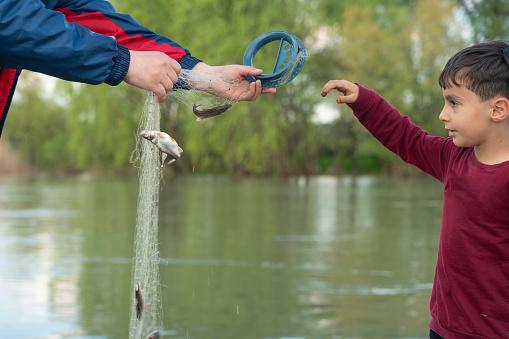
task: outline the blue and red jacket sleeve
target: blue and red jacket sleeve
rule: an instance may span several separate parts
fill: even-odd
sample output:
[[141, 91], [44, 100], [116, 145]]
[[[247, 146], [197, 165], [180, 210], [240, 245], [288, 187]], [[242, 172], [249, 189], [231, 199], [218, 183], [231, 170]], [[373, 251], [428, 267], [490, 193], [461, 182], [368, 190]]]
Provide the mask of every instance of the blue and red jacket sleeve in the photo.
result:
[[143, 26], [128, 15], [119, 14], [109, 2], [104, 0], [44, 0], [40, 1], [28, 0], [0, 0], [0, 68], [25, 69], [46, 74], [66, 80], [94, 84], [105, 83], [116, 85], [124, 79], [129, 66], [129, 50], [142, 50], [161, 51], [179, 62], [184, 69], [189, 69], [201, 61], [191, 56], [188, 50], [169, 39], [153, 32]]

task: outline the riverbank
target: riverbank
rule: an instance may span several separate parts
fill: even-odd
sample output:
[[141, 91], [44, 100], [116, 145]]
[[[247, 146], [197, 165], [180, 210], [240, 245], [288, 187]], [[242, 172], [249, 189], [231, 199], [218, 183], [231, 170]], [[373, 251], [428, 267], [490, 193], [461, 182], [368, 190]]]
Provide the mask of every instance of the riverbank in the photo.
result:
[[10, 142], [5, 138], [0, 139], [0, 176], [26, 175], [33, 173], [33, 168], [28, 164], [21, 160], [19, 153], [14, 150], [11, 146]]

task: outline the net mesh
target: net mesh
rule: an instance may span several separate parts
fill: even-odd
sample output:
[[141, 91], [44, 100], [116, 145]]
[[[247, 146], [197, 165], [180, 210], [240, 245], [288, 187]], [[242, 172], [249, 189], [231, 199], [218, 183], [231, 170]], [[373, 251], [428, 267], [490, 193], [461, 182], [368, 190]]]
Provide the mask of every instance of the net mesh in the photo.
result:
[[[140, 134], [143, 130], [160, 131], [160, 121], [161, 117], [160, 108], [157, 98], [153, 93], [148, 92], [135, 138], [136, 146], [129, 161], [139, 168], [139, 186], [134, 248], [134, 256], [131, 281], [131, 296], [132, 302], [130, 310], [129, 339], [145, 339], [152, 331], [163, 329], [162, 317], [163, 313], [161, 298], [159, 268], [158, 230], [159, 194], [161, 187], [164, 167], [161, 167], [160, 151], [153, 143], [142, 138]], [[196, 105], [201, 110], [227, 105], [233, 105], [240, 100], [239, 95], [249, 90], [249, 84], [246, 80], [217, 73], [188, 70], [182, 70], [179, 77], [179, 81], [170, 94], [170, 99], [187, 106], [191, 111]], [[141, 306], [142, 312], [137, 312], [135, 293], [137, 284], [141, 287], [143, 301]], [[307, 58], [306, 53], [301, 53], [300, 58]], [[170, 136], [172, 131], [166, 131]]]
[[[129, 339], [136, 339], [145, 338], [155, 330], [163, 329], [162, 318], [163, 311], [161, 302], [160, 287], [158, 237], [158, 222], [159, 196], [164, 169], [161, 165], [159, 149], [151, 142], [140, 137], [140, 133], [145, 130], [160, 131], [160, 107], [156, 96], [152, 92], [148, 93], [135, 137], [136, 146], [129, 161], [139, 168], [139, 186], [133, 262], [131, 284], [131, 294], [132, 302], [130, 312]], [[179, 79], [179, 83], [171, 93], [170, 98], [177, 101], [192, 110], [194, 105], [200, 105], [200, 110], [228, 104], [233, 105], [236, 101], [235, 90], [246, 86], [245, 81], [229, 78], [219, 74], [207, 72], [182, 70]], [[135, 297], [136, 287], [138, 283], [141, 288], [143, 302], [141, 315], [135, 308], [138, 301]], [[231, 96], [225, 95], [221, 98], [215, 96], [220, 91], [224, 93], [232, 92]]]
[[301, 49], [298, 53], [294, 62], [290, 65], [288, 67], [284, 73], [279, 81], [279, 83], [283, 85], [286, 84], [292, 80], [296, 76], [294, 73], [298, 67], [302, 68], [304, 66], [301, 63], [309, 58], [309, 53], [305, 50]]
[[174, 86], [174, 90], [169, 93], [170, 99], [186, 106], [191, 112], [195, 105], [201, 110], [222, 106], [228, 104], [234, 106], [239, 100], [238, 94], [240, 89], [246, 90], [249, 86], [245, 81], [217, 73], [182, 69], [180, 73], [178, 83]]
[[[139, 188], [137, 209], [136, 230], [134, 249], [135, 256], [133, 262], [131, 285], [131, 291], [132, 305], [130, 311], [129, 339], [135, 339], [144, 338], [154, 330], [162, 328], [162, 308], [160, 300], [159, 254], [158, 247], [158, 209], [160, 186], [162, 175], [162, 170], [160, 163], [159, 151], [152, 143], [137, 137], [136, 149], [131, 158], [132, 162], [139, 161]], [[137, 135], [143, 130], [160, 130], [160, 108], [155, 94], [149, 93], [146, 100], [141, 118]], [[135, 289], [138, 282], [141, 288], [143, 300], [141, 318], [138, 319], [136, 308]]]

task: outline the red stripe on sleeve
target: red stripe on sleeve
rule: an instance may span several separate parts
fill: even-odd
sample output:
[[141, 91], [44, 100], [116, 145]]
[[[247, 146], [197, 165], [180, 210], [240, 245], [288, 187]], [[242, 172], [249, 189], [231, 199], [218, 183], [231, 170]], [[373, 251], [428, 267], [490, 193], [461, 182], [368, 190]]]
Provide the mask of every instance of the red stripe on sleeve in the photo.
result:
[[119, 44], [131, 50], [142, 51], [159, 51], [178, 61], [187, 54], [182, 48], [174, 47], [168, 44], [159, 44], [154, 40], [138, 34], [130, 36], [117, 24], [100, 12], [93, 12], [81, 14], [77, 14], [66, 8], [58, 8], [55, 10], [59, 11], [65, 15], [67, 21], [79, 24], [97, 33], [108, 36], [114, 36]]
[[6, 114], [8, 112], [4, 112], [8, 102], [9, 95], [11, 91], [14, 81], [16, 73], [16, 69], [2, 69], [0, 79], [0, 121], [4, 113]]

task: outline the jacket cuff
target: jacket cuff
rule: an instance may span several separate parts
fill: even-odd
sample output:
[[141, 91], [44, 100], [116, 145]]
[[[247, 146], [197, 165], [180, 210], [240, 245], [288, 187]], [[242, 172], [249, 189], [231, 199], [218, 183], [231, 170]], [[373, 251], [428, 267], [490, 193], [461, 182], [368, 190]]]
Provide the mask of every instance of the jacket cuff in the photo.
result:
[[110, 74], [105, 81], [106, 84], [113, 86], [120, 84], [124, 79], [129, 69], [130, 61], [130, 53], [128, 49], [122, 45], [118, 45], [118, 55], [114, 59], [114, 63], [110, 70]]
[[188, 54], [186, 54], [179, 62], [182, 68], [182, 69], [186, 69], [190, 70], [191, 69], [197, 64], [200, 62], [202, 62], [203, 61], [199, 59]]
[[[180, 66], [181, 65], [182, 69], [186, 69], [188, 70], [192, 69], [195, 65], [203, 61], [199, 59], [192, 56], [188, 54], [186, 54], [179, 62]], [[184, 77], [181, 72], [181, 74], [177, 82], [174, 86], [172, 90], [182, 89], [186, 90], [190, 90], [189, 89], [186, 85], [186, 81], [185, 76]]]

